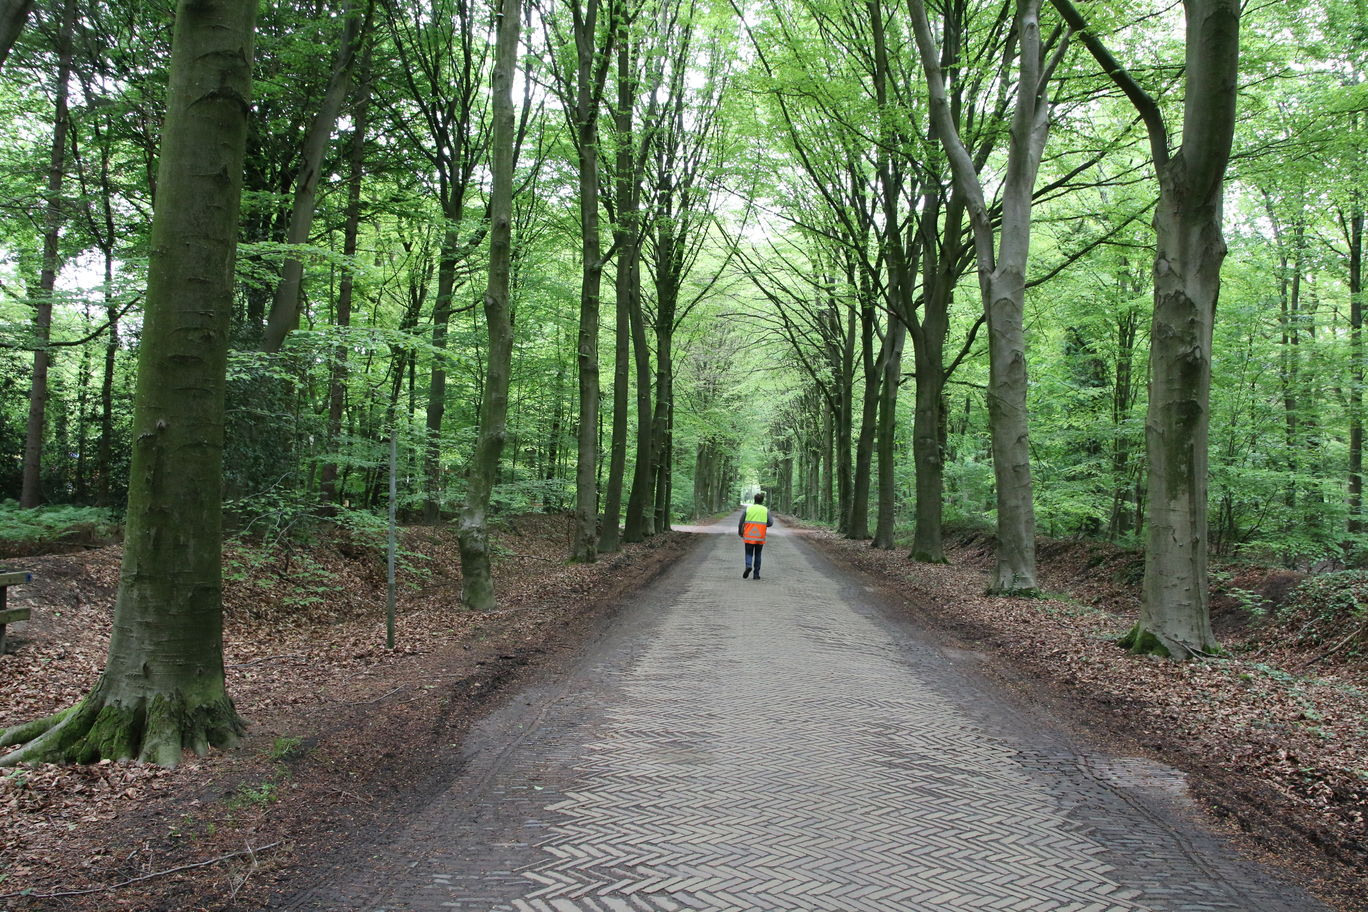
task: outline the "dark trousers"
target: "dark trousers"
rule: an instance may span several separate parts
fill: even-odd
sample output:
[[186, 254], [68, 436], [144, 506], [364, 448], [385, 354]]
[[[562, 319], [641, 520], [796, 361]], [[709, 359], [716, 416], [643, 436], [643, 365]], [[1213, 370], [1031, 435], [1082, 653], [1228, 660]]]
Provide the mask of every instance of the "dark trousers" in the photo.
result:
[[748, 542], [744, 544], [745, 550], [745, 565], [752, 568], [758, 577], [760, 571], [762, 551], [764, 546], [764, 543], [750, 543]]

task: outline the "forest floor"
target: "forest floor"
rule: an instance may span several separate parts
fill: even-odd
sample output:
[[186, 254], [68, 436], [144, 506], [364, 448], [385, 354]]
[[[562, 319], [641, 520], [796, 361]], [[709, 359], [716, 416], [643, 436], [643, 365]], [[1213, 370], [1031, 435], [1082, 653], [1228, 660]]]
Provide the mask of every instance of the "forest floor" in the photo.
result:
[[[510, 519], [499, 534], [498, 580], [504, 608], [492, 615], [471, 615], [458, 608], [459, 566], [453, 533], [410, 528], [404, 540], [396, 650], [384, 647], [384, 565], [376, 548], [341, 536], [312, 548], [231, 547], [226, 554], [226, 645], [230, 692], [250, 726], [243, 747], [164, 770], [126, 762], [79, 768], [33, 767], [0, 772], [0, 910], [218, 910], [263, 908], [283, 883], [340, 858], [365, 856], [367, 838], [416, 809], [451, 780], [460, 764], [457, 746], [470, 723], [534, 671], [549, 674], [691, 544], [687, 534], [666, 535], [584, 567], [564, 564], [571, 529], [565, 517], [531, 515]], [[984, 655], [984, 670], [1111, 743], [1186, 771], [1194, 793], [1248, 850], [1284, 867], [1339, 910], [1367, 912], [1368, 667], [1298, 645], [1275, 609], [1300, 578], [1276, 569], [1232, 568], [1214, 614], [1228, 656], [1185, 665], [1125, 655], [1109, 641], [1129, 625], [1138, 605], [1139, 555], [1096, 543], [1041, 542], [1043, 599], [1001, 599], [982, 595], [993, 542], [971, 533], [954, 538], [948, 566], [911, 565], [904, 551], [880, 552], [820, 530], [806, 533], [838, 560], [883, 582], [895, 600]], [[109, 547], [4, 560], [37, 576], [11, 597], [34, 608], [34, 621], [12, 627], [12, 654], [0, 657], [0, 727], [68, 706], [96, 681], [104, 656], [121, 552]], [[1256, 602], [1265, 609], [1262, 621], [1240, 606]]]
[[[600, 629], [627, 595], [668, 566], [692, 544], [689, 535], [671, 533], [584, 565], [567, 565], [571, 528], [568, 517], [533, 514], [511, 518], [497, 529], [496, 581], [501, 609], [479, 616], [460, 609], [458, 544], [452, 529], [410, 528], [403, 536], [395, 650], [385, 647], [385, 572], [383, 552], [342, 535], [312, 547], [229, 546], [225, 554], [225, 642], [228, 689], [249, 727], [241, 748], [184, 763], [171, 770], [124, 762], [85, 767], [33, 766], [0, 771], [0, 910], [190, 910], [263, 908], [276, 882], [346, 850], [447, 783], [459, 761], [457, 746], [468, 725], [533, 667], [551, 665]], [[4, 558], [3, 563], [34, 572], [34, 583], [11, 591], [12, 604], [30, 606], [34, 619], [11, 627], [9, 654], [0, 657], [0, 727], [48, 714], [79, 699], [97, 681], [105, 656], [122, 549], [114, 545], [70, 553]]]
[[968, 533], [951, 537], [946, 565], [912, 564], [906, 550], [878, 551], [823, 530], [807, 529], [806, 534], [840, 563], [879, 578], [891, 595], [926, 622], [982, 653], [985, 671], [1107, 743], [1164, 762], [1185, 772], [1195, 797], [1245, 850], [1287, 871], [1338, 910], [1368, 909], [1368, 663], [1327, 653], [1327, 645], [1297, 644], [1297, 633], [1307, 619], [1277, 610], [1302, 577], [1282, 570], [1244, 566], [1218, 569], [1224, 587], [1213, 592], [1213, 623], [1227, 655], [1184, 664], [1124, 653], [1113, 641], [1133, 623], [1138, 611], [1143, 559], [1138, 553], [1094, 542], [1040, 541], [1038, 553], [1043, 599], [999, 598], [983, 594], [995, 556], [990, 536]]

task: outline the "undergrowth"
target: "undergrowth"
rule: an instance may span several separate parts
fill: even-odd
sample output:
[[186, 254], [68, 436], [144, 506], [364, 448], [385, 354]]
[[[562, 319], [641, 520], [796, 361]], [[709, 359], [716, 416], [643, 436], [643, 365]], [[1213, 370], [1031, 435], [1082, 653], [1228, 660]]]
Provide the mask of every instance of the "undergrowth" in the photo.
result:
[[117, 536], [120, 526], [116, 514], [110, 509], [94, 507], [62, 505], [23, 509], [13, 500], [0, 501], [0, 546], [58, 544], [65, 542], [89, 543]]
[[1368, 656], [1368, 570], [1346, 570], [1322, 574], [1308, 578], [1299, 584], [1278, 614], [1278, 620], [1291, 632], [1295, 643], [1320, 648], [1328, 657], [1361, 658]]

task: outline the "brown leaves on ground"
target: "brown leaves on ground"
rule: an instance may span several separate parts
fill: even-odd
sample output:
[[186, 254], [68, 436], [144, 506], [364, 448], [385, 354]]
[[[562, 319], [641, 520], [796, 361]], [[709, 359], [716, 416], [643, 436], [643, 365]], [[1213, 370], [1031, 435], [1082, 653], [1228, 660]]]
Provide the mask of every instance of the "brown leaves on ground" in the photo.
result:
[[[949, 548], [950, 565], [912, 564], [905, 550], [883, 551], [821, 531], [810, 531], [812, 537], [845, 562], [883, 578], [908, 599], [911, 608], [965, 640], [1003, 656], [1028, 687], [1054, 686], [1079, 713], [1198, 777], [1197, 790], [1242, 825], [1258, 827], [1275, 823], [1327, 852], [1329, 868], [1312, 874], [1338, 881], [1333, 898], [1345, 908], [1368, 908], [1362, 873], [1368, 857], [1368, 670], [1361, 664], [1317, 665], [1318, 655], [1286, 646], [1289, 637], [1276, 627], [1225, 622], [1226, 657], [1184, 663], [1126, 654], [1114, 641], [1133, 624], [1138, 605], [1139, 554], [1090, 543], [1043, 543], [1039, 551], [1042, 587], [1059, 595], [1041, 599], [1015, 599], [984, 595], [993, 543], [970, 535]], [[1277, 570], [1260, 575], [1245, 569], [1244, 584], [1285, 588]]]
[[[447, 527], [406, 528], [400, 546], [395, 650], [385, 648], [386, 567], [383, 550], [341, 534], [315, 547], [234, 543], [225, 548], [225, 658], [228, 690], [250, 728], [241, 750], [212, 753], [171, 770], [126, 761], [85, 767], [35, 766], [0, 771], [0, 909], [72, 909], [255, 908], [291, 865], [311, 862], [337, 844], [336, 829], [385, 826], [388, 805], [456, 761], [455, 741], [483, 703], [522, 667], [563, 642], [624, 591], [646, 582], [683, 549], [685, 536], [668, 533], [586, 565], [566, 564], [571, 530], [568, 516], [533, 514], [506, 518], [494, 529], [497, 611], [477, 616], [460, 606], [460, 566], [456, 535]], [[49, 714], [78, 701], [98, 679], [107, 647], [122, 549], [112, 545], [84, 553], [32, 557], [16, 562], [36, 575], [33, 584], [11, 590], [11, 601], [32, 608], [32, 620], [11, 626], [11, 651], [0, 659], [0, 728]], [[156, 877], [113, 891], [59, 897], [52, 894], [102, 887], [236, 852], [223, 863]], [[252, 849], [279, 842], [281, 847], [259, 857]]]

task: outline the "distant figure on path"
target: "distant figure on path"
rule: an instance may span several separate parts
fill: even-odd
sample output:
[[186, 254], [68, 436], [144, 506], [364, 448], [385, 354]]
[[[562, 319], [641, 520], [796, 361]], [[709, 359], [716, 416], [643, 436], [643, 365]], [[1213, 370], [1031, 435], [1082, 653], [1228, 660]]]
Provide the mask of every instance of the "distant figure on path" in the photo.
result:
[[763, 505], [765, 493], [759, 492], [755, 495], [754, 503], [745, 509], [738, 524], [738, 533], [745, 541], [745, 568], [742, 574], [743, 578], [750, 577], [753, 569], [755, 579], [760, 580], [761, 557], [768, 527], [773, 525], [767, 508]]

